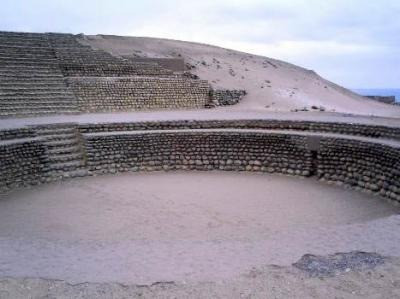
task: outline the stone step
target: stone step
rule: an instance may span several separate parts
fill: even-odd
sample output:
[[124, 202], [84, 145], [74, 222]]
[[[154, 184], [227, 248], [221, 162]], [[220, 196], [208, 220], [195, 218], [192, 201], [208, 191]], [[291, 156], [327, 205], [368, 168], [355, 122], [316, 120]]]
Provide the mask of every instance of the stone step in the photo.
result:
[[[3, 37], [25, 37], [27, 38], [32, 37], [36, 38], [37, 37], [46, 37], [47, 39], [47, 34], [40, 33], [24, 32], [6, 31], [0, 31], [0, 36]], [[67, 36], [69, 35], [67, 34], [66, 34]], [[60, 34], [63, 35], [65, 34]]]
[[10, 111], [4, 112], [6, 111], [0, 111], [0, 118], [21, 117], [34, 117], [52, 115], [76, 115], [80, 113], [80, 111], [72, 110], [47, 110], [35, 111], [27, 110], [25, 111], [20, 111], [16, 112]]
[[67, 104], [69, 103], [74, 104], [78, 103], [76, 99], [72, 97], [64, 96], [66, 95], [47, 97], [23, 97], [19, 96], [3, 98], [4, 97], [0, 97], [0, 105], [4, 104], [5, 105], [7, 106], [13, 103], [15, 103], [15, 105], [38, 105], [41, 103], [45, 105], [63, 103]]
[[5, 102], [2, 100], [0, 100], [0, 107], [22, 107], [20, 106], [26, 107], [45, 106], [47, 105], [60, 107], [58, 106], [74, 106], [74, 108], [77, 104], [78, 103], [74, 100], [54, 101], [55, 100], [43, 101], [44, 100], [38, 101], [37, 100], [31, 101], [12, 101], [12, 100]]
[[18, 55], [8, 56], [0, 53], [0, 64], [7, 63], [16, 63], [14, 64], [23, 63], [58, 63], [58, 61], [55, 56], [50, 56], [50, 55], [42, 57], [36, 56], [37, 55], [30, 57], [25, 57]]
[[76, 168], [85, 166], [85, 162], [82, 160], [74, 160], [72, 161], [64, 162], [52, 163], [49, 165], [49, 169], [52, 170], [63, 170], [63, 171], [67, 170], [71, 170], [76, 169]]
[[65, 81], [60, 77], [56, 76], [58, 77], [0, 77], [0, 81], [2, 85], [7, 86], [13, 86], [11, 85], [20, 86], [24, 86], [24, 85], [28, 86], [33, 84], [38, 85], [51, 85], [56, 84], [65, 85]]
[[64, 76], [60, 73], [59, 72], [47, 73], [31, 74], [33, 73], [27, 74], [23, 72], [13, 73], [2, 73], [0, 70], [0, 79], [2, 82], [9, 81], [13, 81], [17, 80], [20, 82], [26, 81], [28, 82], [40, 80], [44, 80], [42, 82], [46, 80], [52, 80], [50, 81], [59, 80], [63, 80]]
[[29, 82], [30, 81], [25, 81], [19, 82], [21, 81], [15, 80], [14, 82], [6, 81], [2, 81], [4, 80], [0, 81], [0, 88], [1, 90], [22, 89], [54, 89], [65, 88], [68, 86], [67, 85], [64, 81], [60, 80], [54, 80], [47, 82], [43, 82], [40, 80], [33, 81]]
[[16, 39], [12, 40], [12, 39], [5, 38], [0, 38], [0, 44], [4, 45], [17, 46], [27, 47], [48, 48], [50, 47], [48, 41], [42, 40], [34, 40]]
[[31, 92], [22, 93], [24, 92], [6, 93], [4, 93], [0, 92], [0, 97], [2, 101], [11, 100], [16, 100], [21, 99], [19, 100], [40, 99], [52, 99], [57, 102], [57, 99], [69, 99], [74, 98], [74, 94], [70, 91], [66, 89], [65, 91], [61, 92], [37, 92], [39, 93]]
[[18, 96], [0, 97], [0, 104], [5, 103], [10, 104], [8, 103], [25, 104], [38, 104], [41, 102], [45, 103], [43, 104], [56, 103], [63, 103], [61, 102], [70, 103], [77, 103], [77, 100], [72, 96], [67, 95], [69, 94], [61, 94], [57, 96], [53, 96], [45, 97], [47, 96], [36, 97], [22, 96]]
[[3, 84], [3, 82], [0, 82], [0, 93], [9, 92], [25, 92], [32, 91], [33, 93], [38, 92], [53, 92], [64, 91], [67, 89], [67, 85], [65, 84], [51, 85], [52, 86], [46, 85], [37, 84], [21, 85], [17, 86], [9, 84]]
[[24, 96], [28, 96], [32, 95], [41, 96], [63, 95], [74, 96], [73, 92], [69, 90], [67, 86], [58, 87], [52, 88], [48, 88], [50, 87], [45, 88], [40, 86], [36, 86], [32, 84], [29, 88], [7, 88], [3, 87], [0, 83], [0, 98], [19, 96], [19, 95]]
[[55, 170], [49, 173], [50, 176], [56, 178], [66, 178], [83, 177], [87, 176], [89, 172], [88, 171], [87, 169], [83, 168], [77, 168], [77, 169], [66, 171], [55, 171]]
[[79, 112], [79, 110], [73, 105], [66, 105], [62, 106], [52, 105], [43, 105], [41, 106], [22, 106], [4, 107], [0, 106], [0, 113], [8, 113], [13, 112], [17, 113], [22, 112], [29, 112], [27, 111], [36, 112], [47, 111], [60, 112], [64, 112], [62, 111], [69, 112]]
[[16, 33], [11, 34], [5, 33], [7, 34], [0, 34], [0, 40], [12, 40], [31, 41], [48, 41], [48, 37], [44, 34], [37, 33], [36, 35], [24, 33], [22, 34], [14, 34]]
[[20, 68], [24, 67], [29, 68], [44, 68], [42, 67], [53, 68], [58, 67], [59, 63], [58, 61], [50, 59], [37, 59], [33, 58], [24, 60], [18, 60], [11, 58], [9, 59], [0, 59], [0, 66], [2, 69], [11, 67], [14, 68], [18, 67]]
[[22, 70], [24, 69], [18, 70], [8, 70], [0, 68], [0, 78], [10, 78], [39, 77], [37, 78], [46, 77], [58, 77], [63, 78], [63, 76], [60, 70], [58, 69], [49, 69], [45, 70], [41, 69], [37, 70], [33, 69]]
[[[71, 132], [64, 132], [66, 131], [61, 132], [59, 131], [52, 135], [47, 134], [46, 136], [46, 140], [45, 142], [61, 140], [69, 140], [76, 139], [77, 137], [76, 132], [71, 130]], [[43, 136], [45, 135], [40, 135]]]
[[37, 53], [27, 53], [19, 51], [19, 52], [13, 51], [15, 52], [9, 51], [4, 51], [0, 48], [0, 59], [5, 60], [12, 60], [16, 59], [23, 60], [21, 59], [28, 60], [36, 60], [34, 61], [42, 60], [44, 61], [52, 59], [52, 60], [56, 59], [54, 53], [45, 53], [41, 52]]
[[74, 125], [66, 124], [60, 124], [57, 126], [53, 126], [46, 128], [41, 128], [36, 131], [37, 135], [41, 136], [50, 135], [67, 134], [71, 134], [76, 132], [76, 128]]
[[79, 140], [77, 139], [69, 139], [65, 140], [47, 141], [43, 142], [49, 147], [55, 148], [56, 147], [65, 147], [63, 148], [69, 147], [73, 147], [78, 145], [79, 144]]
[[66, 147], [56, 147], [48, 149], [49, 154], [54, 155], [59, 155], [75, 153], [81, 152], [81, 148], [78, 143], [77, 145]]
[[79, 151], [78, 152], [72, 153], [60, 154], [54, 155], [50, 155], [49, 157], [49, 161], [55, 163], [62, 162], [77, 161], [81, 161], [83, 158], [83, 153]]
[[30, 105], [26, 105], [22, 104], [18, 105], [10, 105], [0, 104], [0, 111], [3, 112], [12, 112], [31, 111], [35, 113], [44, 110], [59, 112], [64, 111], [72, 111], [79, 112], [76, 105], [68, 103], [69, 104], [53, 104], [49, 103], [45, 104], [41, 103], [43, 104]]
[[42, 64], [33, 65], [13, 64], [0, 64], [0, 69], [2, 73], [6, 71], [14, 72], [19, 71], [27, 71], [34, 72], [32, 71], [41, 72], [59, 70], [59, 68], [58, 64], [46, 64], [48, 65]]
[[4, 45], [0, 44], [0, 53], [4, 54], [17, 55], [17, 54], [24, 55], [42, 55], [51, 57], [55, 57], [55, 53], [53, 49], [49, 48], [38, 48], [32, 47], [26, 48], [28, 47], [14, 46]]

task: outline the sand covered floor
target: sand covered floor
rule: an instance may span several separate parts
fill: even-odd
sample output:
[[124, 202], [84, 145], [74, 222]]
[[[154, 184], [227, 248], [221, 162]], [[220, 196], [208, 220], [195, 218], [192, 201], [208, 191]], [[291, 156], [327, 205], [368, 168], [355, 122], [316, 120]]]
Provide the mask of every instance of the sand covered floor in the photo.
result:
[[273, 264], [287, 266], [298, 260], [304, 253], [325, 254], [355, 250], [377, 252], [386, 256], [398, 256], [400, 251], [400, 242], [398, 209], [387, 204], [380, 198], [320, 183], [314, 180], [261, 174], [218, 172], [158, 172], [154, 173], [132, 173], [120, 175], [82, 178], [16, 191], [0, 198], [0, 277], [36, 277], [66, 280], [73, 283], [90, 282], [115, 282], [145, 284], [163, 281], [207, 281], [219, 279], [231, 279], [256, 267]]

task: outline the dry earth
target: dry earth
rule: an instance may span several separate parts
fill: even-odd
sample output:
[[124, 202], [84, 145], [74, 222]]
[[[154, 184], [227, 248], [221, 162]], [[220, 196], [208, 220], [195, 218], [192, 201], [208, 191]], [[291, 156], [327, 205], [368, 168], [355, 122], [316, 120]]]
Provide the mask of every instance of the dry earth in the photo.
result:
[[[400, 236], [397, 231], [400, 224], [399, 209], [387, 204], [378, 197], [320, 183], [314, 180], [275, 175], [221, 172], [158, 172], [154, 173], [130, 173], [113, 176], [90, 177], [13, 191], [0, 199], [0, 282], [0, 298], [128, 298], [135, 297], [158, 298], [359, 298], [394, 298], [400, 295]], [[309, 273], [290, 266], [307, 253], [326, 256], [335, 252], [367, 251], [390, 257], [372, 267], [354, 268], [347, 262], [331, 275]], [[308, 265], [314, 268], [315, 261]], [[319, 265], [317, 270], [326, 269]]]

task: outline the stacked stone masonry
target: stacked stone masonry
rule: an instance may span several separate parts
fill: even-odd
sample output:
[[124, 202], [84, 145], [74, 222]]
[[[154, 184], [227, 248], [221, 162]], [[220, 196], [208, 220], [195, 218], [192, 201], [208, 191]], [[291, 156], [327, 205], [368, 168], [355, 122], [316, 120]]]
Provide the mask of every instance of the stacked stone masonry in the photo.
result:
[[79, 130], [83, 133], [110, 132], [117, 131], [152, 130], [196, 129], [225, 129], [229, 128], [236, 129], [255, 129], [278, 130], [287, 130], [311, 132], [332, 133], [388, 139], [400, 140], [400, 127], [392, 127], [373, 125], [330, 122], [295, 121], [287, 120], [277, 120], [265, 119], [263, 120], [208, 120], [204, 121], [186, 120], [150, 122], [112, 123], [86, 124], [79, 124]]
[[204, 108], [209, 102], [209, 87], [207, 81], [185, 79], [177, 77], [164, 78], [146, 77], [128, 77], [126, 78], [69, 78], [69, 85], [74, 91], [78, 99], [78, 104], [81, 110], [88, 112], [111, 111], [124, 111], [154, 109], [171, 109], [194, 108]]
[[386, 145], [369, 143], [360, 141], [328, 138], [322, 138], [320, 144], [320, 149], [317, 157], [318, 175], [321, 180], [342, 184], [360, 190], [365, 190], [378, 193], [382, 196], [390, 200], [400, 202], [400, 148], [394, 148]]
[[[0, 117], [31, 116], [37, 116], [49, 114], [75, 114], [84, 112], [127, 111], [149, 109], [162, 109], [201, 108], [210, 107], [211, 100], [208, 85], [205, 81], [189, 79], [180, 75], [174, 75], [172, 71], [164, 68], [154, 62], [134, 62], [124, 58], [116, 57], [104, 51], [94, 49], [78, 41], [79, 37], [71, 34], [55, 34], [51, 33], [39, 34], [4, 32], [0, 32]], [[67, 86], [67, 77], [74, 77], [74, 82], [81, 80], [84, 90], [78, 89], [76, 94]], [[91, 84], [97, 80], [99, 85], [105, 86], [101, 82], [107, 81], [107, 87], [102, 89], [97, 100], [100, 104], [93, 110], [97, 84]], [[127, 83], [126, 77], [131, 77], [130, 84]], [[84, 103], [87, 98], [90, 103]]]
[[25, 187], [42, 183], [46, 175], [47, 167], [47, 159], [45, 146], [40, 141], [33, 139], [26, 140], [22, 139], [17, 142], [4, 142], [0, 143], [0, 192], [8, 191], [18, 187]]
[[246, 91], [244, 90], [211, 90], [210, 93], [213, 100], [214, 105], [217, 106], [221, 106], [234, 105], [240, 102], [241, 99], [246, 95]]
[[150, 76], [165, 76], [172, 75], [171, 71], [163, 68], [156, 63], [148, 63], [140, 62], [134, 63], [127, 59], [115, 57], [104, 51], [99, 50], [95, 50], [90, 47], [78, 42], [77, 37], [71, 34], [48, 34], [51, 46], [55, 49], [55, 54], [60, 62], [60, 66], [64, 75], [67, 76], [95, 76], [99, 77], [104, 76], [135, 76], [139, 75]]
[[[174, 126], [173, 131], [155, 129], [154, 123], [116, 124], [81, 125], [75, 124], [63, 124], [5, 130], [0, 132], [0, 176], [2, 180], [0, 191], [4, 191], [14, 187], [29, 185], [71, 177], [130, 171], [175, 170], [215, 170], [252, 171], [303, 176], [317, 175], [320, 180], [326, 181], [377, 194], [394, 203], [400, 203], [400, 146], [371, 139], [352, 139], [348, 134], [346, 138], [326, 137], [323, 133], [311, 136], [299, 131], [280, 133], [274, 133], [250, 129], [243, 130], [235, 129], [192, 129], [202, 123], [184, 122], [185, 126], [192, 125], [191, 130], [180, 130], [175, 127], [182, 124], [182, 120], [178, 122], [168, 122], [169, 129]], [[314, 123], [313, 130], [322, 124]], [[362, 127], [361, 133], [366, 134], [366, 128]], [[322, 123], [326, 129], [328, 123]], [[348, 123], [348, 130], [353, 127]], [[162, 128], [167, 129], [164, 122]], [[332, 130], [335, 124], [330, 124]], [[374, 126], [369, 129], [374, 132]]]
[[4, 32], [0, 32], [0, 116], [25, 116], [58, 113], [66, 114], [71, 113], [77, 113], [76, 99], [72, 92], [67, 87], [62, 74], [58, 65], [58, 61], [45, 35], [41, 34], [17, 34]]
[[255, 133], [205, 132], [181, 132], [175, 133], [123, 134], [119, 135], [87, 136], [86, 145], [89, 171], [96, 173], [103, 173], [145, 170], [149, 171], [158, 170], [222, 170], [275, 172], [296, 175], [309, 176], [311, 168], [311, 155], [307, 151], [304, 137]]

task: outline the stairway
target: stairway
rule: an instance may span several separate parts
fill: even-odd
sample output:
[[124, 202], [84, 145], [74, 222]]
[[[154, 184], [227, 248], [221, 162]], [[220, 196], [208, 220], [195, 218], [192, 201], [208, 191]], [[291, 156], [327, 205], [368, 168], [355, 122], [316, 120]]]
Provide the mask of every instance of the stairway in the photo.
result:
[[48, 38], [45, 34], [20, 34], [5, 32], [0, 32], [0, 117], [15, 116], [29, 116], [51, 114], [72, 114], [79, 113], [76, 99], [72, 91], [68, 88], [60, 69], [59, 64], [54, 52], [49, 43]]
[[36, 131], [37, 136], [44, 139], [44, 144], [47, 148], [49, 161], [48, 168], [48, 175], [49, 181], [63, 178], [74, 177], [79, 177], [88, 175], [87, 174], [85, 152], [84, 146], [82, 142], [82, 137], [77, 128], [74, 124], [59, 124], [55, 125], [39, 128]]

